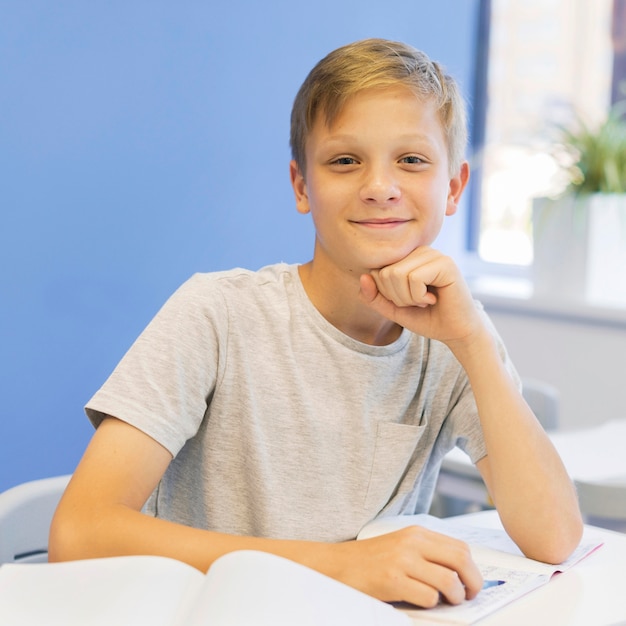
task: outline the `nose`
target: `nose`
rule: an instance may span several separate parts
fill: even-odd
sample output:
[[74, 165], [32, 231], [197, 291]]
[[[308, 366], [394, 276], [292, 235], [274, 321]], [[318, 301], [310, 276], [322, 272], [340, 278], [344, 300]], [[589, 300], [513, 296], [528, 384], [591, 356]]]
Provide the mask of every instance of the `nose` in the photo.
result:
[[389, 168], [381, 166], [367, 168], [365, 173], [363, 182], [360, 191], [361, 199], [368, 204], [387, 204], [392, 203], [400, 198], [400, 188], [397, 181], [392, 172]]

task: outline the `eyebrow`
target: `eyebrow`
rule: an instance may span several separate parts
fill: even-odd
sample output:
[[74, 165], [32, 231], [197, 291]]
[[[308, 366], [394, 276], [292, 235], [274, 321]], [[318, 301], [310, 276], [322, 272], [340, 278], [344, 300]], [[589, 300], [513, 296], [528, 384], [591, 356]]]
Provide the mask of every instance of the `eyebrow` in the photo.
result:
[[[425, 143], [432, 145], [437, 142], [429, 135], [422, 133], [407, 133], [394, 138], [398, 143], [407, 142], [416, 142]], [[326, 145], [331, 145], [335, 143], [352, 142], [360, 142], [360, 136], [346, 133], [337, 133], [339, 134], [330, 135], [325, 138], [323, 142]]]

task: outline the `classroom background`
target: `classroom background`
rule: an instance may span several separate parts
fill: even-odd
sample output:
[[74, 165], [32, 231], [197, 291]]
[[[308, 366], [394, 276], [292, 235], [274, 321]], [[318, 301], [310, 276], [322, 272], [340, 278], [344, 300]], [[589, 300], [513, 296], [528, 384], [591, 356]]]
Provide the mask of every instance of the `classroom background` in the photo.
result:
[[[309, 261], [313, 245], [311, 218], [297, 214], [288, 175], [290, 108], [296, 92], [309, 69], [330, 50], [356, 39], [375, 36], [407, 41], [443, 63], [461, 84], [473, 112], [480, 47], [480, 0], [344, 1], [319, 0], [305, 5], [279, 0], [263, 3], [253, 1], [75, 0], [0, 0], [0, 491], [27, 480], [72, 472], [93, 432], [82, 408], [165, 300], [192, 273], [240, 266], [253, 269], [278, 261], [297, 263]], [[493, 314], [522, 374], [547, 379], [562, 391], [565, 426], [575, 426], [626, 414], [618, 379], [626, 364], [626, 316], [600, 320], [519, 310], [492, 298]], [[457, 215], [447, 220], [438, 246], [462, 261], [465, 257], [469, 214], [465, 203]]]

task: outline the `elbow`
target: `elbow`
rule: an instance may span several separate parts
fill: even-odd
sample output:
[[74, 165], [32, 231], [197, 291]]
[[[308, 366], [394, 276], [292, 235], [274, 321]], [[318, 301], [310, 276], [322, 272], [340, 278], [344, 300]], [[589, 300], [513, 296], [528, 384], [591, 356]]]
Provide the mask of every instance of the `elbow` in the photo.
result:
[[76, 533], [72, 528], [73, 524], [58, 509], [53, 518], [50, 528], [48, 542], [48, 558], [49, 562], [56, 562], [74, 560]]
[[526, 555], [532, 558], [548, 564], [555, 565], [561, 564], [569, 558], [579, 544], [582, 533], [576, 540], [557, 540], [550, 542], [543, 546], [542, 546], [537, 555]]
[[577, 503], [574, 509], [569, 515], [563, 515], [560, 519], [556, 521], [552, 539], [546, 562], [553, 564], [558, 564], [563, 562], [569, 558], [580, 543], [583, 537], [584, 527], [583, 518]]
[[53, 562], [68, 561], [88, 558], [92, 556], [89, 552], [90, 539], [86, 530], [90, 525], [81, 520], [79, 516], [72, 514], [61, 503], [52, 520], [49, 532], [48, 543], [48, 561]]
[[559, 545], [555, 546], [554, 552], [551, 563], [558, 564], [568, 559], [579, 545], [583, 536], [584, 526], [582, 517], [578, 511], [578, 515], [569, 523], [569, 528], [561, 530], [561, 538]]
[[577, 514], [556, 523], [553, 527], [550, 532], [546, 532], [542, 540], [527, 550], [524, 550], [525, 555], [529, 558], [550, 564], [557, 565], [567, 560], [578, 546], [582, 538], [584, 526], [580, 514]]

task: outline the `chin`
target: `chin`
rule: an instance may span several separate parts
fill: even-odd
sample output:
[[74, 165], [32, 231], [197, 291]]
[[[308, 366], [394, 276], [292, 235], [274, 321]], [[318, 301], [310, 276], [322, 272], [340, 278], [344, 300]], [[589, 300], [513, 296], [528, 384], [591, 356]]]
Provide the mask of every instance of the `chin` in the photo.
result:
[[416, 248], [412, 248], [408, 250], [398, 251], [396, 250], [387, 254], [375, 255], [377, 256], [369, 261], [368, 270], [376, 269], [377, 270], [396, 263], [403, 259]]

